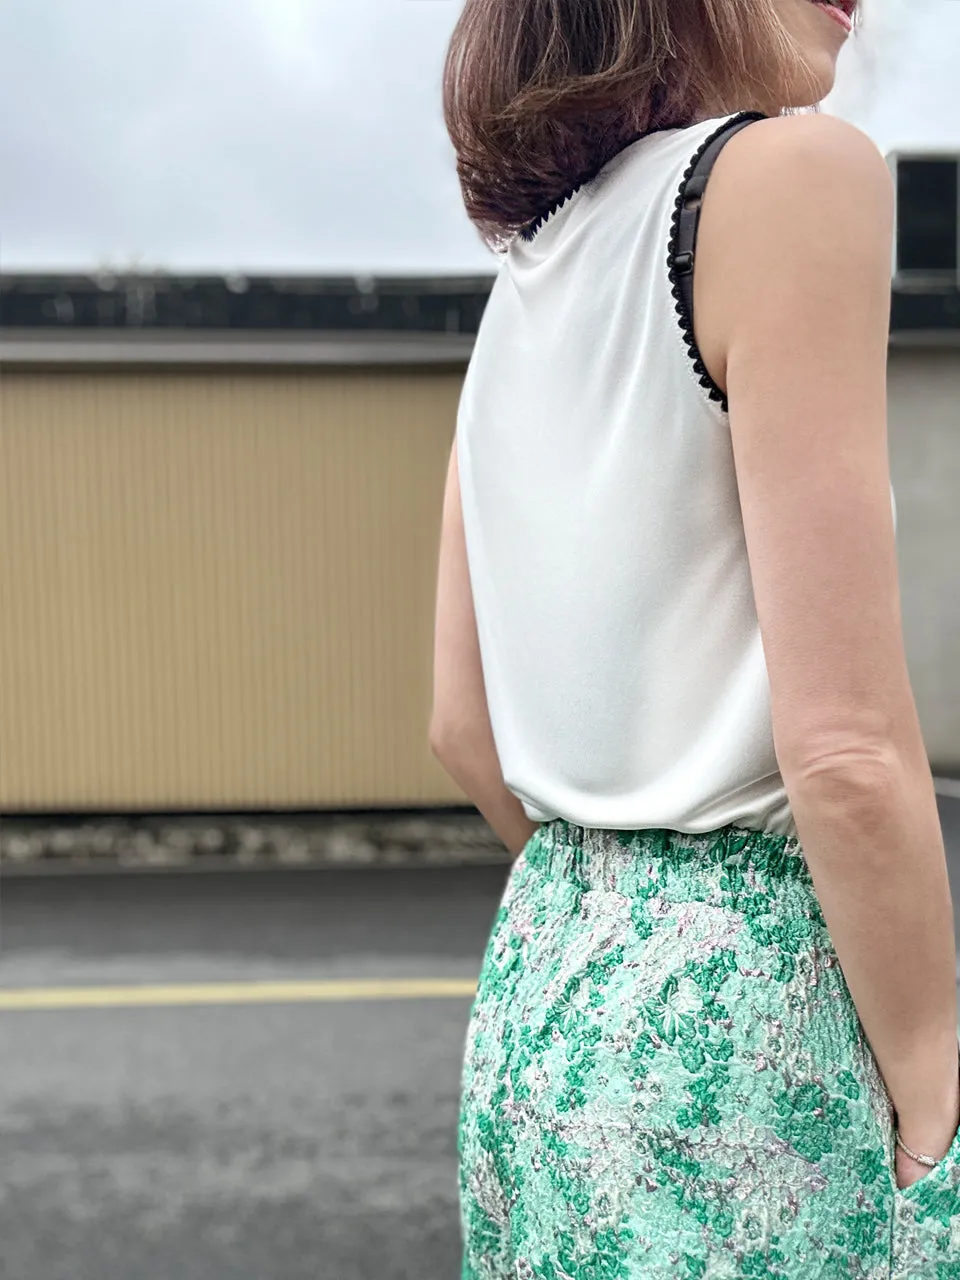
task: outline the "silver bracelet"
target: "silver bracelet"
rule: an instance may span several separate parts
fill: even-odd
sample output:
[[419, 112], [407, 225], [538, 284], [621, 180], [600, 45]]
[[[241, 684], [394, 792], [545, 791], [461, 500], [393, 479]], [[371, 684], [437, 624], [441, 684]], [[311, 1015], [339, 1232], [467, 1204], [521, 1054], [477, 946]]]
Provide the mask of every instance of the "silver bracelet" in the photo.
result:
[[929, 1156], [916, 1153], [909, 1148], [903, 1141], [898, 1130], [895, 1133], [896, 1143], [911, 1159], [924, 1166], [930, 1168], [934, 1168], [941, 1162]]

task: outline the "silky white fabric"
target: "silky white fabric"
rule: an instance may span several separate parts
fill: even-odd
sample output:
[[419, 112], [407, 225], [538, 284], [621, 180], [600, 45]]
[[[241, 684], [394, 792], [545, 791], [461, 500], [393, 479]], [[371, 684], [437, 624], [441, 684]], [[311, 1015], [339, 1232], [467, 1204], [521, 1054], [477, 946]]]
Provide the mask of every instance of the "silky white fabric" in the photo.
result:
[[745, 545], [727, 414], [700, 384], [682, 333], [668, 274], [668, 249], [677, 193], [694, 155], [724, 118], [644, 137], [623, 151], [546, 220], [531, 242], [517, 239], [503, 257], [464, 384], [457, 423], [459, 471], [468, 558], [492, 726], [505, 780], [535, 822], [560, 817], [587, 827], [629, 829], [661, 827], [699, 833], [729, 824], [789, 835], [797, 834], [774, 751], [768, 681]]

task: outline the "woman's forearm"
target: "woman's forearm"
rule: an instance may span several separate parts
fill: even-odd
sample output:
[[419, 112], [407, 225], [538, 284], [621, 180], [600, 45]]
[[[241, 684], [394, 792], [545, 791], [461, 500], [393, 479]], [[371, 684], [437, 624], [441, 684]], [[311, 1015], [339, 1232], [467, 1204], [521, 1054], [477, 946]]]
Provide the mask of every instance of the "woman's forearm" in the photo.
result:
[[538, 827], [527, 817], [520, 801], [505, 785], [499, 761], [491, 735], [477, 734], [469, 738], [457, 737], [448, 738], [435, 734], [431, 738], [432, 750], [446, 771], [467, 795], [514, 857], [518, 855]]
[[861, 1021], [897, 1111], [901, 1132], [910, 1146], [938, 1158], [944, 1155], [956, 1130], [959, 1102], [956, 963], [951, 895], [934, 790], [925, 755], [918, 749], [907, 760], [895, 758], [875, 767], [840, 768], [788, 786], [798, 830], [832, 939]]

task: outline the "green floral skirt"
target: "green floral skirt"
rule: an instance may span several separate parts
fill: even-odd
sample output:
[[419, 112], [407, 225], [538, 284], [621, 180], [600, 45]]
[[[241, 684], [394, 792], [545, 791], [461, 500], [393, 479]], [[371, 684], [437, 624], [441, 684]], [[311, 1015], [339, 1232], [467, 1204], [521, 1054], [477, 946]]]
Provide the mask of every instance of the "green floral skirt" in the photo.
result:
[[458, 1141], [465, 1280], [743, 1280], [749, 1276], [805, 1280], [954, 1280], [960, 1276], [960, 1134], [937, 1169], [903, 1192], [895, 1187], [892, 1107], [849, 994], [797, 840], [730, 827], [699, 836], [664, 830], [590, 831], [559, 821], [541, 826], [512, 868], [486, 951], [466, 1039]]

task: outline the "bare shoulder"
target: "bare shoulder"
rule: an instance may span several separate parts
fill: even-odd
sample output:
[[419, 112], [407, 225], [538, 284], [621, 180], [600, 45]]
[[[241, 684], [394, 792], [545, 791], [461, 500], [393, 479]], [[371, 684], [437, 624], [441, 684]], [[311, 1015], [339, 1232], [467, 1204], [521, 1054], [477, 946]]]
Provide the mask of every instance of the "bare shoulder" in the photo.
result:
[[[762, 357], [765, 368], [774, 368], [782, 358], [826, 368], [813, 335], [843, 329], [848, 359], [862, 359], [870, 377], [880, 371], [886, 351], [895, 201], [893, 180], [884, 158], [870, 137], [846, 122], [827, 115], [806, 115], [760, 120], [732, 137], [720, 154], [706, 191], [699, 233], [695, 287], [696, 332], [701, 355], [715, 382], [731, 396], [744, 393], [737, 386], [737, 353], [752, 352], [748, 365], [755, 371]], [[777, 351], [766, 351], [766, 344], [775, 333]], [[779, 369], [781, 381], [793, 376], [789, 369]]]
[[[751, 200], [777, 203], [787, 212], [808, 207], [827, 198], [847, 202], [864, 198], [875, 211], [878, 206], [894, 207], [893, 177], [879, 148], [867, 134], [851, 124], [827, 113], [777, 117], [759, 121], [734, 136], [720, 153], [711, 182], [715, 189], [714, 205], [732, 197], [740, 213], [748, 212]], [[835, 213], [843, 213], [838, 203]]]
[[720, 153], [706, 193], [699, 235], [697, 297], [702, 355], [719, 386], [725, 374], [725, 354], [734, 325], [756, 326], [775, 289], [791, 299], [790, 315], [782, 318], [797, 327], [803, 322], [796, 303], [800, 293], [834, 308], [840, 293], [866, 299], [876, 311], [889, 287], [895, 204], [893, 178], [882, 154], [868, 135], [836, 117], [814, 114], [763, 119], [734, 135]]

